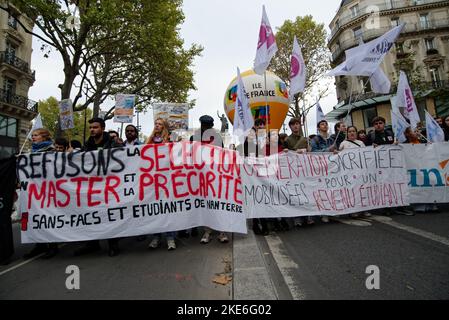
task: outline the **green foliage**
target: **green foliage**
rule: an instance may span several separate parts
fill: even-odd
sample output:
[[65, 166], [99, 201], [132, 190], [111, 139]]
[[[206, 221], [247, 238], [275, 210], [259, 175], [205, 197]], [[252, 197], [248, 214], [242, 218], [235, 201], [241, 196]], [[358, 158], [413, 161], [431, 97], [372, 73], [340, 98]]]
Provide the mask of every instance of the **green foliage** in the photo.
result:
[[[75, 1], [55, 0], [15, 0], [14, 5], [35, 21], [35, 25], [40, 32], [32, 34], [42, 42], [41, 49], [45, 56], [50, 56], [54, 50], [60, 54], [64, 64], [64, 82], [59, 85], [61, 92], [61, 99], [66, 99], [74, 96], [73, 103], [75, 110], [82, 110], [92, 103], [97, 116], [101, 104], [108, 98], [118, 93], [133, 93], [139, 96], [138, 107], [141, 111], [154, 101], [186, 102], [189, 90], [195, 89], [191, 67], [195, 58], [200, 55], [202, 48], [195, 44], [186, 49], [179, 33], [179, 27], [184, 21], [181, 0], [102, 0], [98, 1], [82, 0]], [[74, 28], [67, 22], [75, 10], [80, 20], [79, 28]], [[86, 103], [79, 104], [80, 97], [87, 95]], [[87, 84], [89, 88], [87, 94], [82, 92]], [[78, 92], [73, 93], [76, 83]]]
[[[324, 24], [319, 24], [314, 21], [312, 16], [308, 15], [303, 17], [299, 16], [293, 21], [287, 20], [277, 30], [276, 39], [278, 50], [270, 65], [270, 69], [289, 85], [290, 81], [290, 59], [292, 51], [294, 36], [296, 36], [302, 52], [307, 70], [306, 84], [304, 94], [300, 94], [295, 97], [295, 104], [289, 108], [289, 115], [297, 117], [300, 116], [300, 110], [298, 104], [298, 99], [303, 99], [311, 96], [313, 90], [324, 75], [330, 69], [329, 60], [329, 51], [326, 46], [326, 33]], [[325, 89], [318, 94], [321, 96], [325, 94]]]

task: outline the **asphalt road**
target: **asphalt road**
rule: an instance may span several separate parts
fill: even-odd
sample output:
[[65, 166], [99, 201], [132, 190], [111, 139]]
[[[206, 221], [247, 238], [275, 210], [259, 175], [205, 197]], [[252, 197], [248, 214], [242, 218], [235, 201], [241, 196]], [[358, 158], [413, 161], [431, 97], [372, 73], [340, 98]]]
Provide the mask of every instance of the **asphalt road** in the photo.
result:
[[[63, 246], [59, 255], [49, 260], [38, 259], [25, 261], [21, 257], [33, 246], [20, 244], [16, 225], [16, 253], [9, 265], [0, 267], [0, 299], [166, 299], [185, 300], [208, 299], [357, 299], [449, 299], [449, 211], [447, 207], [443, 212], [410, 216], [394, 215], [388, 218], [381, 214], [359, 219], [335, 218], [327, 225], [319, 222], [312, 226], [284, 232], [273, 232], [267, 236], [254, 236], [251, 230], [248, 236], [235, 236], [233, 241], [223, 245], [215, 239], [207, 245], [199, 245], [199, 238], [177, 239], [178, 250], [168, 252], [164, 246], [155, 250], [146, 249], [149, 240], [138, 242], [135, 238], [121, 239], [122, 254], [112, 258], [107, 256], [106, 243], [102, 241], [103, 251], [80, 257], [73, 257], [73, 251], [80, 246], [74, 243]], [[80, 290], [68, 290], [65, 285], [67, 277], [66, 267], [74, 264], [80, 268]], [[365, 272], [368, 266], [376, 266], [379, 271], [379, 289], [367, 290], [366, 279], [373, 274]], [[233, 281], [223, 285], [212, 282], [215, 276], [222, 274], [233, 275]]]
[[[157, 249], [147, 249], [149, 240], [139, 242], [134, 238], [121, 239], [120, 246], [123, 252], [118, 256], [110, 258], [107, 254], [107, 244], [104, 240], [100, 243], [104, 250], [80, 257], [75, 257], [72, 252], [81, 245], [73, 243], [63, 246], [58, 255], [48, 260], [38, 259], [25, 261], [21, 257], [33, 246], [16, 244], [16, 255], [10, 265], [0, 267], [0, 299], [153, 299], [171, 300], [202, 299], [213, 299], [226, 300], [231, 298], [232, 282], [225, 285], [217, 284], [212, 281], [217, 275], [229, 272], [232, 256], [232, 243], [222, 244], [215, 239], [207, 245], [199, 244], [200, 237], [177, 240], [177, 250], [167, 251], [165, 244]], [[80, 271], [80, 290], [67, 290], [66, 285], [67, 274], [65, 269], [70, 265], [76, 265]], [[15, 224], [16, 241], [19, 242], [18, 228]]]
[[[256, 237], [259, 247], [264, 258], [278, 298], [285, 299], [436, 299], [449, 299], [449, 213], [446, 209], [443, 213], [419, 214], [412, 216], [403, 216], [395, 215], [388, 217], [381, 215], [365, 219], [353, 219], [345, 218], [333, 219], [329, 224], [317, 223], [316, 225], [286, 232], [274, 233], [264, 237]], [[373, 271], [366, 273], [367, 266], [377, 266], [379, 271], [379, 289], [367, 290], [366, 281]]]

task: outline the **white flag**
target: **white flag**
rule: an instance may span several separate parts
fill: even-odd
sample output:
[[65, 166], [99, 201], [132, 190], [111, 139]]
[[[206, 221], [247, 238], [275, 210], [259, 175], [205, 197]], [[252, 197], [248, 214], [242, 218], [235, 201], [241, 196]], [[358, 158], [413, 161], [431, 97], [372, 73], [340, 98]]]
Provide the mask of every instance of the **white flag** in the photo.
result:
[[386, 94], [390, 93], [391, 83], [389, 79], [385, 74], [381, 68], [382, 67], [378, 67], [374, 73], [372, 75], [370, 79], [371, 88], [374, 93], [379, 93]]
[[404, 134], [406, 129], [411, 126], [410, 125], [404, 118], [400, 113], [393, 110], [391, 110], [391, 118], [393, 131], [395, 136], [398, 141], [402, 143], [406, 141], [406, 138]]
[[404, 71], [400, 71], [400, 75], [397, 92], [397, 97], [396, 102], [398, 107], [404, 107], [404, 115], [410, 122], [412, 129], [416, 129], [417, 123], [421, 121], [418, 112], [417, 107], [414, 100], [412, 91], [408, 83], [407, 77]]
[[401, 32], [405, 24], [402, 24], [394, 28], [383, 35], [369, 42], [347, 50], [345, 51], [346, 59], [343, 63], [332, 70], [327, 75], [331, 76], [335, 75], [335, 71], [345, 72], [345, 75], [370, 76], [377, 70], [385, 55], [386, 55]]
[[250, 130], [254, 125], [254, 121], [249, 104], [249, 101], [245, 91], [244, 85], [241, 77], [239, 68], [237, 68], [237, 91], [235, 104], [235, 108], [233, 128], [233, 135], [242, 138], [242, 139], [247, 136]]
[[32, 127], [29, 133], [28, 132], [27, 140], [30, 140], [33, 131], [38, 129], [43, 128], [42, 117], [41, 119], [41, 114], [39, 113], [34, 120], [33, 126]]
[[444, 131], [431, 115], [425, 110], [426, 128], [426, 132], [428, 141], [433, 142], [444, 142], [445, 140]]
[[275, 54], [277, 50], [277, 46], [274, 34], [272, 30], [265, 10], [265, 6], [263, 6], [263, 11], [261, 24], [259, 33], [259, 37], [257, 47], [256, 57], [254, 63], [254, 70], [257, 74], [262, 75], [266, 70], [272, 58]]
[[320, 121], [325, 120], [325, 116], [323, 111], [319, 103], [319, 101], [317, 102], [316, 117], [316, 123], [318, 124]]
[[305, 64], [300, 47], [295, 36], [294, 38], [292, 55], [291, 58], [290, 81], [290, 97], [294, 98], [294, 95], [300, 92], [304, 91], [306, 79], [306, 68]]

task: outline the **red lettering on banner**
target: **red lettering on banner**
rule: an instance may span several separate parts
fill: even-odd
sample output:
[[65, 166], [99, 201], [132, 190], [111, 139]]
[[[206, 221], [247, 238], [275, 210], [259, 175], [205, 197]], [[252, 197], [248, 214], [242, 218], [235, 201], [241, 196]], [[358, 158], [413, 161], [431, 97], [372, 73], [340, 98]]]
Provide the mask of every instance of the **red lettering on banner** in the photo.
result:
[[212, 172], [207, 172], [206, 175], [206, 183], [205, 194], [204, 194], [206, 197], [209, 196], [209, 190], [210, 188], [213, 194], [213, 197], [216, 197], [216, 193], [213, 186], [212, 182], [214, 181], [216, 177], [214, 173]]
[[66, 200], [65, 202], [61, 202], [59, 199], [57, 202], [57, 206], [60, 207], [67, 207], [70, 202], [70, 193], [61, 187], [62, 184], [67, 182], [67, 180], [66, 179], [56, 180], [56, 188], [58, 192], [66, 196]]
[[112, 193], [118, 204], [120, 201], [120, 199], [115, 189], [116, 188], [120, 185], [121, 181], [121, 179], [119, 177], [115, 176], [108, 176], [107, 178], [106, 176], [105, 195], [105, 203], [108, 204], [109, 202], [109, 193]]
[[53, 200], [53, 203], [56, 207], [56, 189], [54, 183], [51, 181], [49, 181], [48, 184], [47, 202], [47, 205], [45, 206], [49, 207], [50, 205], [51, 200]]
[[192, 187], [192, 176], [193, 176], [197, 177], [198, 175], [196, 171], [192, 171], [187, 174], [187, 186], [190, 194], [195, 196], [199, 194], [200, 192], [200, 185], [198, 185], [198, 189], [194, 190]]
[[154, 181], [154, 179], [152, 175], [146, 173], [141, 175], [140, 174], [139, 185], [139, 199], [141, 202], [144, 198], [144, 191], [145, 187], [152, 185]]
[[82, 182], [85, 182], [89, 180], [88, 178], [84, 177], [76, 177], [70, 179], [71, 182], [75, 182], [77, 184], [76, 191], [77, 207], [80, 207], [81, 205], [81, 195], [80, 197], [81, 186]]
[[165, 176], [160, 174], [156, 174], [155, 177], [155, 186], [156, 196], [156, 200], [159, 200], [160, 198], [160, 189], [165, 192], [165, 197], [168, 198], [169, 196], [169, 192], [167, 187], [166, 186], [168, 180]]
[[101, 204], [101, 201], [92, 201], [92, 196], [95, 194], [101, 194], [102, 191], [99, 189], [94, 189], [94, 185], [96, 182], [100, 182], [103, 181], [103, 178], [99, 177], [90, 177], [89, 179], [87, 195], [87, 204], [89, 207], [93, 207]]
[[241, 201], [238, 195], [240, 194], [241, 195], [243, 194], [242, 189], [241, 187], [242, 183], [241, 179], [236, 179], [234, 185], [234, 201], [239, 204], [243, 204], [242, 199]]
[[177, 178], [185, 178], [186, 176], [185, 172], [184, 174], [180, 169], [173, 174], [171, 176], [174, 194], [175, 198], [180, 198], [185, 197], [189, 195], [189, 192], [179, 193], [178, 190], [178, 186], [183, 186], [186, 184], [182, 181], [176, 181]]
[[[168, 167], [170, 166], [164, 167], [159, 166], [164, 162], [159, 160], [167, 158], [165, 153], [163, 151], [161, 154], [159, 149], [164, 148], [166, 148], [167, 147], [163, 144], [156, 144], [155, 146], [154, 144], [154, 149], [156, 164], [156, 170], [159, 171], [167, 171], [171, 168]], [[169, 163], [170, 165], [170, 162]]]
[[146, 155], [147, 150], [153, 147], [151, 146], [153, 145], [145, 145], [141, 150], [141, 158], [144, 160], [149, 162], [149, 167], [147, 168], [142, 168], [141, 166], [140, 170], [143, 172], [149, 172], [153, 170], [154, 164], [154, 159], [151, 157]]

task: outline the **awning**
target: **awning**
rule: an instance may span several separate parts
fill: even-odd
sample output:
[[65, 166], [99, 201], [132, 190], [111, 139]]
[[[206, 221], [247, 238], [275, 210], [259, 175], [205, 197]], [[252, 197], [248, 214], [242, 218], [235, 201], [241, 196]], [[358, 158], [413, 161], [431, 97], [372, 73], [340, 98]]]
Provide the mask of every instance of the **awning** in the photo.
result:
[[326, 114], [325, 116], [327, 120], [337, 120], [342, 117], [346, 115], [349, 110], [354, 110], [379, 104], [385, 102], [390, 101], [390, 98], [395, 95], [391, 94], [390, 95], [386, 95], [369, 98], [362, 100], [360, 100], [350, 104], [345, 104], [344, 101], [340, 103], [333, 107], [333, 110]]

